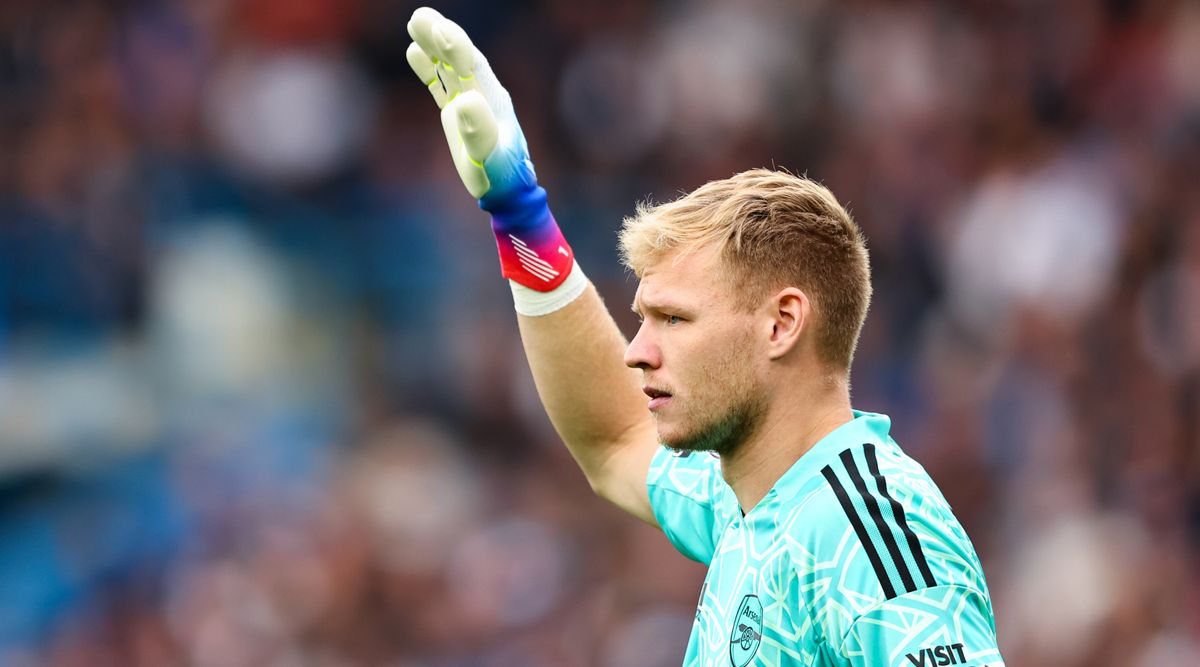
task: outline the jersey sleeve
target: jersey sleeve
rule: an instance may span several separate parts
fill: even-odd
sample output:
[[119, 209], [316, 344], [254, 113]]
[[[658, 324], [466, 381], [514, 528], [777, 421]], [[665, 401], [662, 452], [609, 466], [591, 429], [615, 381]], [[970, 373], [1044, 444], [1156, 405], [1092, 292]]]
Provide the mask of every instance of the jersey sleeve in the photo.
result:
[[1003, 667], [1004, 663], [997, 646], [987, 598], [979, 591], [960, 585], [946, 585], [918, 590], [882, 602], [857, 618], [842, 641], [838, 663], [858, 667], [938, 667], [952, 666]]
[[658, 523], [672, 544], [686, 557], [707, 565], [711, 561], [721, 534], [738, 512], [736, 498], [722, 477], [719, 458], [704, 452], [678, 453], [661, 446], [652, 461], [647, 479], [647, 484], [651, 506]]
[[812, 522], [802, 543], [812, 545], [820, 564], [800, 568], [807, 585], [820, 585], [826, 593], [818, 598], [812, 614], [832, 654], [831, 664], [856, 667], [941, 667], [967, 665], [995, 667], [1004, 665], [997, 647], [991, 602], [980, 562], [966, 534], [939, 490], [922, 468], [889, 443], [866, 443], [846, 449], [820, 471], [827, 484], [810, 502], [819, 519]]

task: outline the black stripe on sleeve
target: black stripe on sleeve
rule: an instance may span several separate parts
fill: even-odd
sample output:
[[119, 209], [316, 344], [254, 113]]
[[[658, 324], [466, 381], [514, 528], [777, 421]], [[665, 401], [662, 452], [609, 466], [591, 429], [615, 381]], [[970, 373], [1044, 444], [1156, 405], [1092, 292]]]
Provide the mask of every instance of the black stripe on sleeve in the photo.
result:
[[896, 592], [878, 552], [851, 502], [847, 492], [838, 479], [831, 467], [827, 465], [822, 469], [822, 473], [832, 488], [842, 508], [854, 529], [885, 593], [887, 600], [896, 597]]
[[870, 473], [874, 478], [879, 491], [890, 503], [895, 518], [905, 536], [915, 562], [922, 576], [927, 587], [935, 587], [937, 584], [924, 555], [918, 538], [906, 521], [904, 507], [888, 492], [886, 480], [880, 473], [874, 445], [868, 442], [865, 447], [867, 466]]
[[879, 499], [871, 494], [854, 460], [852, 448], [841, 452], [840, 458], [846, 470], [855, 487], [861, 496], [869, 514], [873, 521], [903, 583], [905, 592], [914, 592], [916, 588], [910, 571], [907, 564], [902, 555], [894, 533], [883, 517]]

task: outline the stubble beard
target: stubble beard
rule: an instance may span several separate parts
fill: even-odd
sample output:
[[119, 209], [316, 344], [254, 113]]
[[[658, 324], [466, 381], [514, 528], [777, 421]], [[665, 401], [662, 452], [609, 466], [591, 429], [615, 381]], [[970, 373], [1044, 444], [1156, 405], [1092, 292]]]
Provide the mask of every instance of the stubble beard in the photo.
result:
[[751, 394], [712, 421], [694, 429], [673, 441], [663, 439], [663, 443], [667, 448], [677, 452], [711, 452], [723, 457], [732, 456], [755, 433], [765, 412], [765, 401], [756, 395]]

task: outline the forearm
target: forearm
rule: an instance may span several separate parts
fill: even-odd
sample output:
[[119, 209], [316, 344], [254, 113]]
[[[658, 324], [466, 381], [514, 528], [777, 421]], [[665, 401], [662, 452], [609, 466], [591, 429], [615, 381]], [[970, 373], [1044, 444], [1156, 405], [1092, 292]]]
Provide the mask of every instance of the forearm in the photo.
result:
[[657, 447], [656, 429], [646, 405], [647, 399], [640, 387], [640, 372], [625, 366], [623, 359], [626, 342], [595, 288], [589, 283], [578, 297], [562, 308], [541, 316], [517, 315], [523, 343], [541, 400], [554, 426], [596, 493], [653, 526], [657, 526], [644, 480]]
[[579, 297], [560, 310], [538, 317], [518, 316], [523, 344], [541, 400], [556, 430], [589, 478], [602, 476], [605, 463], [614, 451], [631, 441], [654, 442], [654, 426], [646, 406], [647, 399], [640, 389], [640, 373], [623, 365], [623, 355], [626, 342], [594, 287], [590, 283]]

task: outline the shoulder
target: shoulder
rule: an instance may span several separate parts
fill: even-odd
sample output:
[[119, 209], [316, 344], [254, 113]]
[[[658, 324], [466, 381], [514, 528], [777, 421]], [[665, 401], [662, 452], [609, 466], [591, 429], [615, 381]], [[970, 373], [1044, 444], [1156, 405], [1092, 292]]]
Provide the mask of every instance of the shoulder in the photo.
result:
[[974, 550], [938, 489], [919, 464], [908, 457], [892, 442], [852, 444], [830, 458], [791, 501], [781, 529], [788, 534], [792, 572], [801, 587], [814, 591], [819, 606], [813, 609], [814, 619], [830, 636], [839, 637], [860, 615], [883, 602], [923, 590], [951, 584], [976, 588], [986, 597], [986, 589]]
[[658, 524], [670, 540], [685, 556], [702, 563], [710, 562], [722, 534], [738, 511], [736, 498], [722, 477], [719, 459], [704, 453], [677, 453], [663, 447], [654, 455], [647, 478], [647, 490], [651, 508]]
[[779, 530], [790, 537], [804, 556], [822, 561], [835, 560], [843, 565], [860, 563], [847, 552], [870, 547], [884, 538], [883, 527], [893, 531], [904, 538], [918, 507], [937, 501], [925, 499], [938, 492], [917, 464], [892, 445], [860, 443], [846, 446], [835, 456], [828, 458], [797, 492], [785, 501], [779, 513]]
[[705, 452], [678, 452], [661, 445], [652, 460], [647, 478], [647, 484], [652, 490], [659, 490], [673, 493], [698, 503], [711, 504], [723, 497], [729, 488], [723, 481], [719, 456]]

